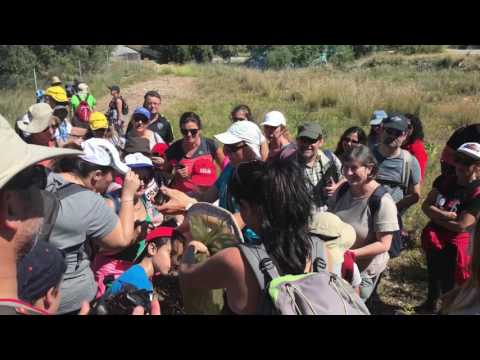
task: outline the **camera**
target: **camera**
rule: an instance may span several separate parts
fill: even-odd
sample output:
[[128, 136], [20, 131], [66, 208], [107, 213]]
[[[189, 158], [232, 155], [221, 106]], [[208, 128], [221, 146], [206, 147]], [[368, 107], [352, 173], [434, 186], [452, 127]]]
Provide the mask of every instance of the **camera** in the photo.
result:
[[153, 199], [154, 204], [158, 206], [162, 205], [168, 202], [170, 199], [167, 195], [163, 194], [161, 190], [158, 190], [158, 191], [154, 198]]
[[120, 292], [112, 295], [107, 292], [92, 308], [89, 315], [131, 315], [136, 306], [142, 306], [145, 310], [145, 314], [151, 314], [151, 292], [144, 289], [140, 290], [129, 284], [124, 284]]

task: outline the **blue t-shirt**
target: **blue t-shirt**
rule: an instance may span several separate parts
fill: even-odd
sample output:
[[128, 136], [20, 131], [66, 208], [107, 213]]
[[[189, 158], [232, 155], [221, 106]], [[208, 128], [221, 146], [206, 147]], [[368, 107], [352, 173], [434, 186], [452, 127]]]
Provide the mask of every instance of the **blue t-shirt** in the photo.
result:
[[[218, 189], [219, 195], [219, 206], [231, 212], [232, 213], [236, 213], [240, 211], [239, 207], [236, 202], [234, 198], [229, 194], [228, 189], [228, 184], [234, 172], [234, 167], [230, 162], [224, 169], [219, 177], [215, 183], [215, 187]], [[259, 240], [259, 238], [255, 232], [250, 228], [244, 227], [242, 231], [244, 238], [247, 243], [257, 243]]]
[[114, 294], [118, 293], [122, 288], [124, 284], [129, 284], [135, 286], [139, 290], [146, 290], [153, 293], [153, 288], [152, 284], [147, 275], [144, 269], [140, 265], [136, 264], [131, 267], [112, 283], [109, 293]]

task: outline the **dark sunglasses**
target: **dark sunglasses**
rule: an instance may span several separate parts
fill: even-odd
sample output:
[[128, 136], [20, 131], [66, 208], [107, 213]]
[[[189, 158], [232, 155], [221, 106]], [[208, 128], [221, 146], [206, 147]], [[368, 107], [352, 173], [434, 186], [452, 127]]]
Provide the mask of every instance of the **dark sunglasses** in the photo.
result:
[[348, 143], [357, 144], [360, 142], [357, 140], [355, 140], [351, 138], [347, 138], [347, 137], [342, 140], [342, 141]]
[[199, 130], [200, 129], [183, 129], [182, 127], [181, 131], [182, 135], [186, 136], [190, 133], [192, 137], [194, 137], [198, 134]]
[[238, 151], [238, 150], [248, 145], [244, 144], [236, 146], [231, 144], [225, 144], [223, 148], [224, 149], [224, 153], [234, 153]]
[[391, 136], [400, 137], [404, 135], [404, 132], [400, 130], [389, 128], [384, 128], [385, 132]]
[[317, 142], [318, 140], [305, 137], [301, 137], [299, 138], [298, 139], [298, 140], [305, 144], [310, 145], [311, 145]]
[[30, 187], [33, 186], [39, 189], [45, 189], [47, 182], [47, 175], [46, 171], [44, 167], [39, 165], [35, 165], [24, 170], [19, 173], [15, 176], [8, 182], [4, 188], [6, 190], [25, 190]]
[[145, 123], [145, 124], [149, 122], [149, 119], [147, 119], [143, 117], [135, 117], [134, 120], [134, 122], [140, 122]]

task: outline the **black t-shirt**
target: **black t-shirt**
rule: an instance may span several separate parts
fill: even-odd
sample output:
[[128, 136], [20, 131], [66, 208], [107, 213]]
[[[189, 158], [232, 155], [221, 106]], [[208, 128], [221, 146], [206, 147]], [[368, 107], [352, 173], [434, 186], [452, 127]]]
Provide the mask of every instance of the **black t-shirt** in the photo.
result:
[[160, 115], [159, 119], [158, 119], [152, 123], [148, 126], [148, 129], [155, 132], [161, 136], [164, 141], [168, 144], [170, 144], [174, 139], [173, 132], [170, 124], [168, 120], [162, 115]]
[[[152, 123], [148, 126], [148, 129], [156, 133], [161, 136], [165, 143], [169, 144], [173, 142], [174, 141], [174, 137], [172, 129], [170, 124], [168, 120], [162, 115], [160, 115], [159, 119], [158, 119]], [[133, 127], [133, 122], [131, 121], [128, 125], [127, 130], [127, 134], [128, 132], [129, 134]]]
[[464, 126], [456, 130], [447, 142], [447, 145], [453, 149], [456, 150], [462, 145], [469, 142], [475, 142], [480, 143], [480, 124], [473, 124], [468, 126]]
[[432, 186], [432, 187], [438, 190], [440, 194], [438, 195], [434, 205], [439, 208], [445, 211], [455, 212], [457, 216], [466, 211], [476, 216], [480, 211], [480, 179], [472, 182], [466, 186], [462, 186], [458, 185], [456, 175], [442, 175], [436, 178]]
[[[206, 157], [213, 160], [218, 147], [215, 142], [211, 139], [202, 137], [201, 142], [199, 147], [195, 153], [191, 158], [192, 159], [199, 157], [203, 157], [206, 155], [211, 155]], [[181, 160], [185, 158], [185, 153], [182, 146], [182, 140], [178, 140], [170, 146], [166, 153], [166, 156], [169, 161], [174, 161], [178, 163]]]

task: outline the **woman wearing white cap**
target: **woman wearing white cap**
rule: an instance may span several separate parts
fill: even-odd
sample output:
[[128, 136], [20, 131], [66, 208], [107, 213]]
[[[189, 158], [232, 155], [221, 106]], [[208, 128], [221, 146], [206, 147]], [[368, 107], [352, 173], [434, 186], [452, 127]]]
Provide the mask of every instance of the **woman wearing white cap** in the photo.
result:
[[470, 259], [469, 250], [470, 240], [480, 212], [480, 143], [467, 143], [460, 146], [454, 157], [456, 173], [455, 175], [441, 175], [435, 180], [431, 191], [422, 205], [422, 209], [431, 221], [422, 232], [422, 246], [426, 254], [429, 283], [427, 301], [416, 309], [419, 311], [437, 312], [437, 301], [441, 295], [451, 290], [457, 285], [461, 285], [467, 281], [470, 275], [469, 266]]
[[292, 142], [288, 132], [285, 116], [281, 112], [277, 111], [271, 111], [266, 114], [263, 123], [261, 124], [264, 128], [265, 135], [269, 143], [269, 154], [268, 158], [271, 159], [279, 154], [288, 148], [296, 146]]
[[[240, 228], [244, 228], [245, 224], [240, 215], [238, 204], [232, 196], [228, 188], [228, 184], [236, 168], [243, 162], [261, 159], [260, 149], [262, 136], [261, 132], [257, 125], [249, 121], [238, 121], [231, 125], [227, 131], [221, 134], [215, 135], [215, 139], [224, 144], [224, 153], [229, 156], [230, 162], [225, 168], [213, 186], [203, 194], [194, 196], [200, 201], [213, 203], [219, 199], [219, 206], [228, 210], [233, 213]], [[182, 213], [197, 200], [177, 190], [162, 188], [162, 190], [171, 200], [157, 209], [168, 214], [177, 214]], [[244, 230], [244, 236], [248, 239], [255, 241], [256, 235], [248, 230]]]
[[[107, 284], [105, 278], [112, 278], [112, 281], [117, 278], [131, 266], [145, 248], [145, 240], [148, 230], [155, 226], [159, 226], [163, 221], [163, 216], [152, 204], [146, 195], [147, 186], [151, 183], [154, 177], [153, 166], [151, 159], [140, 153], [134, 153], [125, 156], [125, 163], [140, 178], [140, 185], [133, 198], [134, 210], [134, 231], [135, 243], [117, 254], [112, 255], [98, 254], [93, 262], [92, 266], [98, 286], [96, 298], [100, 298], [105, 292]], [[109, 204], [115, 208], [115, 212], [120, 216], [121, 206], [122, 190], [120, 189], [107, 195]]]
[[[56, 222], [51, 233], [50, 242], [66, 254], [67, 269], [61, 286], [62, 298], [59, 311], [60, 314], [77, 312], [81, 307], [83, 301], [90, 301], [94, 299], [97, 289], [93, 273], [90, 267], [90, 255], [87, 248], [92, 244], [104, 251], [115, 253], [132, 244], [134, 238], [134, 196], [140, 185], [140, 179], [121, 161], [118, 153], [114, 146], [105, 139], [90, 139], [83, 143], [81, 148], [84, 154], [77, 158], [70, 158], [60, 159], [55, 165], [55, 172], [49, 174], [46, 189], [57, 194], [61, 204]], [[115, 172], [126, 174], [122, 192], [120, 216], [118, 217], [100, 194], [104, 193], [112, 182]], [[80, 148], [74, 144], [68, 144], [69, 148]]]

